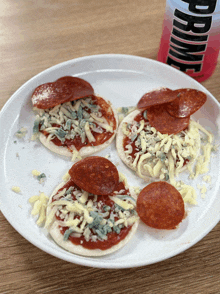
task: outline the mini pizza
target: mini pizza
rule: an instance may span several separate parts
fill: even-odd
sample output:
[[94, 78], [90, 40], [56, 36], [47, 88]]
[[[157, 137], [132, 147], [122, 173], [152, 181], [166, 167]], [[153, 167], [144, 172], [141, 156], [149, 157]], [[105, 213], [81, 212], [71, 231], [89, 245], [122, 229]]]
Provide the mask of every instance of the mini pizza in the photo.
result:
[[[121, 248], [133, 237], [137, 229], [139, 220], [136, 210], [136, 195], [128, 186], [125, 179], [122, 175], [119, 176], [116, 167], [108, 160], [104, 158], [95, 156], [90, 158], [89, 163], [86, 158], [77, 162], [76, 169], [73, 165], [69, 172], [69, 179], [65, 182], [61, 183], [54, 191], [51, 196], [48, 203], [46, 221], [46, 226], [54, 241], [63, 248], [73, 253], [85, 256], [101, 256], [112, 253]], [[99, 195], [91, 193], [94, 187], [91, 181], [96, 175], [99, 176], [96, 185], [97, 192], [104, 191], [104, 195]], [[76, 180], [76, 185], [74, 175], [76, 170], [81, 176], [81, 181]], [[93, 174], [91, 177], [91, 168], [85, 172], [85, 166], [89, 167], [94, 166]], [[110, 189], [105, 177], [111, 181]], [[99, 165], [100, 173], [97, 170]], [[108, 194], [105, 192], [109, 190]]]
[[[137, 105], [141, 108], [135, 110], [123, 119], [119, 127], [116, 140], [116, 145], [118, 153], [123, 162], [130, 168], [136, 172], [138, 176], [146, 180], [168, 180], [172, 181], [177, 175], [193, 163], [197, 158], [200, 151], [200, 136], [199, 129], [204, 129], [197, 123], [190, 119], [190, 115], [199, 109], [206, 102], [206, 95], [199, 91], [191, 89], [182, 89], [174, 91], [163, 87], [161, 90], [156, 90], [143, 96]], [[177, 112], [177, 103], [179, 106], [179, 112], [187, 114], [174, 116], [175, 110], [170, 114], [171, 105], [174, 105]], [[196, 103], [192, 102], [195, 97]], [[175, 102], [177, 99], [181, 103]], [[193, 98], [189, 98], [190, 94]], [[183, 101], [185, 96], [185, 104]]]
[[92, 86], [87, 82], [79, 78], [73, 77], [63, 77], [54, 82], [41, 85], [34, 90], [32, 97], [32, 101], [36, 115], [33, 129], [34, 137], [38, 135], [42, 144], [49, 149], [54, 152], [61, 155], [72, 157], [73, 159], [88, 156], [105, 148], [113, 141], [117, 130], [118, 121], [117, 114], [110, 102], [101, 97], [95, 95]]
[[148, 226], [157, 229], [163, 229], [168, 230], [175, 229], [183, 219], [185, 215], [185, 211], [184, 202], [181, 195], [177, 189], [168, 183], [163, 181], [155, 182], [148, 185], [143, 189], [141, 191], [137, 199], [137, 212], [141, 220]]

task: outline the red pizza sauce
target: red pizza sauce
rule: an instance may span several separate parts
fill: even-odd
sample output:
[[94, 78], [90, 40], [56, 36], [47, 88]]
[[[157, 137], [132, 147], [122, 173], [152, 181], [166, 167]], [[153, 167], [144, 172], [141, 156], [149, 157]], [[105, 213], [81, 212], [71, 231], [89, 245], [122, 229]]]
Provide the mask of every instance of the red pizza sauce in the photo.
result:
[[[91, 132], [95, 139], [95, 142], [89, 142], [89, 141], [86, 135], [85, 138], [85, 142], [82, 142], [80, 135], [78, 134], [73, 138], [75, 139], [67, 139], [63, 142], [60, 141], [59, 138], [56, 137], [50, 141], [56, 144], [54, 145], [67, 147], [70, 151], [72, 151], [71, 146], [74, 146], [78, 152], [82, 147], [89, 146], [97, 146], [102, 144], [107, 141], [112, 137], [114, 133], [106, 131], [106, 130], [99, 126], [102, 130], [104, 132], [100, 133], [97, 133], [91, 130]], [[102, 98], [100, 97], [92, 96], [92, 101], [94, 105], [99, 105], [100, 107], [99, 111], [109, 124], [112, 123], [113, 130], [115, 130], [117, 126], [117, 123], [113, 112], [110, 108], [109, 104]], [[39, 130], [47, 137], [49, 133], [43, 130]], [[91, 113], [91, 111], [88, 107], [83, 108], [89, 113]], [[60, 125], [54, 124], [52, 124], [52, 127], [60, 127]], [[95, 122], [97, 128], [98, 126]]]
[[[95, 249], [106, 250], [117, 244], [125, 238], [128, 234], [132, 227], [133, 226], [126, 226], [128, 227], [123, 227], [118, 235], [115, 231], [113, 231], [107, 234], [107, 240], [101, 240], [97, 239], [96, 241], [92, 241], [91, 239], [88, 241], [85, 240], [84, 236], [78, 237], [74, 237], [70, 235], [68, 239], [69, 240], [74, 244], [76, 245], [80, 245], [85, 248], [88, 249]], [[114, 210], [114, 202], [107, 196], [96, 196], [98, 197], [97, 202], [101, 202], [101, 208], [103, 209], [103, 213], [105, 212], [103, 208], [106, 205], [111, 207], [110, 212]], [[57, 194], [62, 190], [65, 188], [68, 189], [71, 187], [75, 187], [77, 190], [81, 190], [80, 189], [77, 185], [76, 186], [72, 180], [69, 180], [57, 193]], [[117, 187], [115, 191], [119, 191], [123, 189], [124, 190], [123, 195], [127, 195], [129, 192], [125, 187], [124, 183], [123, 182], [119, 182]], [[63, 234], [64, 236], [65, 231], [69, 229], [68, 227], [63, 227], [59, 226], [61, 234]], [[72, 200], [76, 200], [75, 196], [72, 193]], [[91, 195], [93, 196], [89, 196], [88, 200], [93, 198], [95, 196]], [[61, 221], [61, 218], [58, 216], [56, 216], [57, 219]], [[115, 222], [119, 219], [115, 218]], [[115, 194], [112, 194], [108, 196], [112, 196]], [[79, 218], [79, 215], [78, 217], [76, 216], [75, 218]], [[51, 201], [55, 201], [54, 199]], [[91, 229], [92, 235], [93, 233]]]

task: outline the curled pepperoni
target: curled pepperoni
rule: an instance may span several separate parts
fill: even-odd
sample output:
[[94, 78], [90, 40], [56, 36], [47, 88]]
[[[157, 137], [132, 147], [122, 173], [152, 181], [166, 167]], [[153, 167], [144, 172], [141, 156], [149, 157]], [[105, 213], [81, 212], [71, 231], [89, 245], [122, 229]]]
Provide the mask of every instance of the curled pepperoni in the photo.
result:
[[115, 189], [119, 181], [119, 175], [117, 169], [113, 163], [107, 159], [102, 157], [96, 156], [91, 156], [93, 157], [88, 157], [81, 160], [75, 163], [69, 171], [70, 176], [75, 184], [87, 192], [92, 193], [96, 195], [108, 195], [112, 193]]
[[91, 85], [86, 81], [82, 79], [75, 77], [69, 76], [65, 76], [52, 83], [46, 83], [39, 86], [35, 89], [32, 95], [32, 100], [33, 106], [41, 109], [45, 109], [50, 108], [65, 102], [71, 101], [89, 96], [93, 95], [94, 91]]
[[153, 228], [160, 229], [167, 229], [165, 230], [175, 229], [177, 225], [181, 222], [184, 217], [185, 212], [184, 203], [181, 195], [176, 188], [166, 182], [161, 181], [159, 182], [154, 182], [146, 186], [140, 193], [137, 200], [137, 212], [141, 220], [147, 225]]
[[176, 100], [176, 94], [173, 94], [173, 91], [168, 88], [162, 88], [157, 90], [149, 92], [143, 95], [141, 99], [139, 101], [137, 105], [137, 108], [142, 109], [146, 109], [152, 106], [167, 103], [173, 101], [175, 98]]
[[206, 94], [200, 91], [193, 89], [180, 89], [173, 91], [177, 98], [173, 101], [168, 104], [167, 104], [166, 108], [170, 115], [180, 118], [188, 117], [194, 113], [203, 106], [204, 103], [206, 102], [207, 98]]
[[176, 134], [185, 129], [188, 127], [190, 119], [189, 117], [183, 118], [177, 118], [170, 115], [166, 110], [165, 106], [157, 105], [159, 106], [154, 106], [150, 107], [147, 111], [147, 117], [151, 126], [155, 128], [158, 131], [163, 134], [168, 134], [168, 135], [172, 134]]

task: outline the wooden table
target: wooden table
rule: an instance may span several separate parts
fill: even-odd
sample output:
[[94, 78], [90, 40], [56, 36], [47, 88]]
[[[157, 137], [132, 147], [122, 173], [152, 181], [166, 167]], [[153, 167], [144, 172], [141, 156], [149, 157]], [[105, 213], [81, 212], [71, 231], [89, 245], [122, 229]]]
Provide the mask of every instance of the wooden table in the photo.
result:
[[[104, 0], [100, 1], [77, 0], [59, 1], [55, 0], [41, 1], [43, 0], [33, 1], [22, 0], [18, 1], [6, 0], [0, 2], [1, 77], [0, 82], [0, 108], [21, 85], [35, 75], [45, 69], [58, 63], [78, 57], [96, 54], [111, 53], [129, 54], [156, 59], [162, 28], [163, 16], [165, 8], [165, 0], [141, 0], [131, 1], [127, 0], [113, 1]], [[1, 275], [0, 284], [0, 293], [118, 293], [176, 293], [220, 293], [220, 223], [205, 238], [191, 248], [179, 255], [159, 263], [143, 267], [117, 270], [110, 270], [85, 267], [69, 263], [58, 259], [42, 251], [31, 244], [16, 232], [6, 220], [0, 213], [0, 271]], [[202, 84], [220, 101], [220, 65], [218, 65], [214, 75]]]

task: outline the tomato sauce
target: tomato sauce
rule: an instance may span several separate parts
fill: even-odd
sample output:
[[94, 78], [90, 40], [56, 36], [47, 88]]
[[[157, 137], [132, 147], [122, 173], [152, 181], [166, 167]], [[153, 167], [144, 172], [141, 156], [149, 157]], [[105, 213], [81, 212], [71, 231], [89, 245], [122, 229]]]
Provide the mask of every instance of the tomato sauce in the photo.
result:
[[[97, 239], [96, 241], [92, 241], [91, 239], [88, 241], [85, 240], [84, 236], [78, 237], [74, 237], [70, 235], [68, 239], [69, 240], [74, 244], [76, 245], [80, 245], [85, 248], [88, 249], [95, 249], [106, 250], [117, 244], [125, 238], [128, 234], [132, 227], [133, 226], [128, 226], [122, 228], [119, 234], [118, 234], [114, 231], [111, 232], [107, 234], [107, 240], [101, 240]], [[114, 210], [114, 201], [113, 201], [107, 196], [97, 196], [97, 202], [101, 202], [101, 208], [102, 208], [106, 205], [111, 207], [110, 212]], [[73, 180], [69, 180], [60, 190], [58, 190], [57, 194], [62, 190], [65, 188], [68, 189], [72, 186], [78, 190], [80, 189], [74, 184]], [[123, 189], [124, 190], [123, 195], [127, 195], [129, 191], [129, 190], [125, 188], [125, 186], [123, 182], [119, 182], [117, 187], [115, 191], [119, 191]], [[65, 231], [69, 229], [68, 227], [61, 227], [60, 225], [60, 231], [64, 236]], [[76, 200], [75, 196], [72, 193], [72, 200]], [[57, 219], [62, 221], [60, 217], [56, 215]], [[94, 196], [89, 196], [89, 200], [90, 199]], [[75, 216], [74, 218], [79, 218], [79, 216]], [[115, 222], [119, 219], [115, 218]], [[110, 196], [115, 194], [113, 192]], [[103, 208], [103, 213], [105, 212]], [[91, 229], [92, 235], [93, 233]]]

